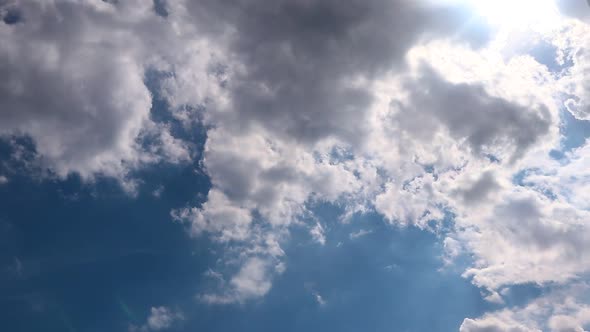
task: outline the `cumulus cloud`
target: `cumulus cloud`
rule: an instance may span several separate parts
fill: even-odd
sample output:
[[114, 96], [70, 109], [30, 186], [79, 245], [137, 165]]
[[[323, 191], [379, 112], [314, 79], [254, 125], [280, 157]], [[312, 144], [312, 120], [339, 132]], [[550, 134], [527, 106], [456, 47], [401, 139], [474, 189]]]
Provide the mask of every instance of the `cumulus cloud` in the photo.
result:
[[590, 39], [589, 35], [590, 31], [590, 25], [577, 23], [579, 24], [572, 24], [567, 31], [560, 37], [559, 44], [565, 48], [564, 55], [565, 60], [572, 63], [569, 74], [565, 82], [567, 85], [567, 91], [571, 97], [566, 102], [567, 109], [577, 118], [586, 120], [590, 119], [590, 84], [586, 78], [590, 72]]
[[269, 261], [258, 257], [249, 257], [242, 265], [237, 273], [229, 280], [228, 285], [223, 285], [225, 282], [220, 274], [215, 277], [221, 278], [223, 289], [218, 293], [207, 293], [199, 296], [202, 301], [212, 304], [224, 304], [244, 301], [261, 297], [270, 291], [272, 284], [272, 273], [268, 270], [272, 269]]
[[417, 40], [456, 35], [471, 41], [483, 40], [486, 36], [460, 36], [470, 18], [464, 7], [448, 3], [436, 5], [412, 1], [398, 0], [393, 1], [375, 0], [366, 1], [350, 0], [344, 5], [339, 1], [301, 1], [283, 0], [274, 2], [270, 5], [265, 1], [236, 1], [223, 2], [215, 1], [188, 1], [185, 6], [198, 28], [218, 37], [223, 36], [232, 60], [238, 64], [230, 70], [233, 74], [226, 85], [230, 96], [229, 111], [213, 115], [215, 120], [234, 130], [248, 130], [260, 124], [276, 135], [304, 142], [314, 142], [321, 138], [334, 136], [353, 141], [361, 139], [369, 128], [364, 123], [364, 114], [372, 99], [370, 89], [355, 82], [360, 79], [370, 78], [403, 64], [404, 54]]
[[150, 310], [150, 315], [148, 316], [146, 324], [139, 327], [131, 325], [129, 328], [129, 332], [137, 332], [160, 331], [165, 330], [170, 328], [179, 321], [185, 320], [183, 313], [176, 311], [164, 306], [159, 307], [152, 307]]
[[[147, 69], [161, 69], [167, 40], [174, 40], [173, 29], [154, 13], [151, 3], [147, 1], [113, 3], [98, 1], [82, 1], [53, 0], [49, 1], [10, 1], [0, 4], [3, 13], [18, 13], [18, 19], [10, 24], [0, 24], [0, 37], [4, 41], [0, 47], [0, 72], [3, 78], [0, 88], [0, 135], [25, 135], [32, 139], [42, 165], [61, 177], [75, 172], [87, 180], [98, 174], [122, 178], [132, 168], [164, 158], [174, 162], [188, 159], [187, 147], [180, 141], [172, 137], [168, 128], [154, 123], [150, 118], [151, 95], [144, 82]], [[155, 142], [146, 150], [143, 142], [148, 136]]]
[[584, 328], [590, 321], [590, 308], [583, 298], [588, 295], [588, 284], [575, 284], [566, 288], [553, 291], [534, 300], [522, 308], [505, 309], [487, 314], [477, 319], [465, 319], [461, 325], [460, 332], [467, 332], [500, 331], [528, 332], [548, 331], [557, 332], [585, 332]]
[[[455, 229], [444, 241], [445, 264], [467, 252], [475, 259], [464, 275], [498, 300], [501, 288], [519, 283], [566, 284], [588, 272], [588, 184], [584, 162], [589, 154], [587, 146], [570, 153], [566, 165], [548, 159], [548, 152], [559, 144], [559, 112], [565, 107], [579, 119], [588, 119], [588, 25], [583, 20], [569, 20], [544, 37], [557, 48], [557, 60], [564, 68], [557, 73], [529, 55], [512, 51], [483, 24], [474, 23], [465, 1], [354, 0], [342, 1], [309, 0], [249, 1], [155, 1], [96, 1], [2, 1], [0, 33], [0, 136], [24, 135], [32, 138], [40, 163], [62, 178], [74, 172], [89, 180], [98, 174], [124, 179], [132, 169], [163, 160], [176, 163], [194, 158], [187, 143], [172, 135], [171, 126], [151, 119], [152, 96], [145, 83], [148, 71], [164, 72], [156, 91], [169, 103], [172, 117], [188, 128], [198, 120], [208, 129], [201, 165], [212, 182], [205, 203], [177, 208], [171, 214], [194, 237], [208, 235], [225, 250], [216, 271], [219, 290], [198, 295], [207, 303], [236, 303], [258, 298], [270, 292], [273, 279], [286, 270], [281, 243], [288, 240], [290, 227], [305, 222], [314, 241], [325, 244], [325, 231], [308, 207], [318, 203], [340, 204], [345, 211], [340, 221], [350, 221], [353, 214], [376, 210], [390, 223], [433, 229], [452, 214]], [[534, 331], [540, 326], [506, 314], [465, 320], [461, 331]], [[145, 329], [162, 329], [180, 318], [167, 308], [153, 308]], [[565, 311], [548, 322], [555, 330], [571, 328], [580, 317]], [[566, 14], [584, 3], [562, 0], [559, 4]]]
[[[479, 207], [476, 214], [466, 214], [464, 218], [470, 218], [475, 227], [466, 237], [479, 259], [475, 267], [467, 271], [467, 275], [472, 275], [476, 284], [496, 289], [506, 284], [534, 282], [540, 284], [554, 281], [561, 282], [572, 280], [587, 270], [589, 248], [585, 240], [590, 233], [588, 226], [589, 215], [587, 211], [579, 211], [566, 204], [552, 201], [541, 194], [529, 189], [515, 189], [502, 193], [497, 203], [484, 208]], [[460, 217], [459, 223], [466, 222]]]
[[453, 84], [446, 82], [430, 69], [422, 70], [419, 79], [410, 83], [406, 90], [410, 93], [408, 102], [400, 105], [394, 121], [398, 124], [400, 134], [411, 135], [417, 140], [432, 142], [442, 127], [456, 141], [462, 142], [469, 147], [470, 151], [477, 156], [492, 155], [514, 161], [548, 132], [552, 121], [550, 111], [542, 104], [536, 109], [531, 109], [489, 94], [482, 85], [470, 84]]
[[503, 320], [493, 317], [476, 320], [466, 319], [462, 324], [460, 328], [460, 332], [540, 332], [540, 330], [530, 329], [520, 324], [516, 323], [507, 322]]
[[[388, 63], [388, 69], [373, 72], [354, 69], [354, 80], [346, 81], [370, 95], [369, 101], [354, 111], [354, 118], [334, 113], [343, 111], [335, 105], [316, 106], [314, 99], [294, 102], [290, 89], [301, 84], [300, 91], [305, 94], [313, 83], [305, 76], [289, 85], [289, 90], [270, 91], [270, 87], [287, 86], [282, 75], [292, 75], [264, 67], [273, 63], [251, 63], [248, 45], [250, 35], [236, 51], [236, 41], [229, 37], [229, 48], [239, 53], [232, 59], [234, 68], [228, 71], [227, 90], [219, 109], [213, 110], [205, 117], [214, 127], [209, 131], [202, 163], [213, 184], [207, 202], [199, 207], [181, 209], [174, 212], [176, 218], [191, 225], [193, 236], [208, 232], [220, 241], [238, 240], [234, 245], [250, 248], [262, 238], [272, 233], [280, 245], [290, 225], [301, 222], [307, 214], [307, 204], [315, 201], [342, 203], [347, 211], [344, 217], [373, 208], [392, 223], [413, 224], [429, 229], [431, 222], [443, 220], [447, 211], [458, 211], [461, 217], [475, 212], [476, 205], [494, 201], [512, 170], [526, 162], [526, 156], [548, 150], [558, 139], [558, 104], [552, 97], [560, 92], [554, 78], [545, 67], [529, 56], [520, 56], [506, 60], [489, 49], [474, 50], [444, 41], [426, 43], [412, 48], [406, 56], [407, 67], [400, 60]], [[300, 43], [297, 34], [269, 37], [268, 52], [284, 52], [274, 56], [285, 67], [299, 68], [302, 62], [282, 63], [288, 58], [281, 47]], [[328, 66], [325, 79], [333, 80], [329, 93], [322, 94], [317, 100], [334, 99], [333, 93], [342, 87], [336, 82], [344, 79]], [[244, 82], [256, 82], [256, 92], [265, 94], [266, 104], [249, 106], [254, 97], [242, 91]], [[322, 133], [308, 132], [296, 116], [306, 116]], [[322, 241], [316, 224], [310, 228], [317, 241]], [[226, 296], [210, 302], [229, 302], [236, 297]], [[350, 135], [343, 131], [346, 125], [360, 131]], [[318, 45], [318, 57], [329, 51]], [[457, 240], [469, 242], [466, 236], [457, 233]], [[239, 31], [256, 28], [255, 22]], [[477, 284], [491, 288], [493, 282]], [[268, 109], [268, 114], [250, 114]], [[305, 48], [292, 56], [306, 54]], [[332, 120], [322, 123], [323, 116]], [[267, 226], [259, 227], [258, 219]], [[272, 255], [273, 259], [280, 259], [281, 255]], [[271, 275], [275, 269], [265, 269]]]

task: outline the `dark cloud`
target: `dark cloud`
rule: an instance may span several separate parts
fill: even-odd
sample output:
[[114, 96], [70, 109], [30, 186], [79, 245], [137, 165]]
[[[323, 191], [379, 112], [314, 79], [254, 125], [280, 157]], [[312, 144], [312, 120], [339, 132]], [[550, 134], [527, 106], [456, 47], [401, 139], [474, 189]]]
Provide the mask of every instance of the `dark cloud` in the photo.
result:
[[[468, 35], [466, 26], [470, 16], [463, 8], [442, 6], [420, 1], [388, 0], [351, 0], [347, 1], [289, 0], [272, 1], [207, 0], [188, 2], [188, 8], [199, 29], [215, 36], [228, 34], [230, 54], [244, 67], [233, 74], [229, 87], [235, 111], [231, 123], [240, 129], [248, 128], [253, 122], [262, 124], [279, 135], [287, 135], [303, 142], [312, 142], [323, 137], [333, 135], [352, 142], [360, 140], [369, 129], [364, 121], [364, 113], [372, 102], [372, 93], [367, 85], [358, 83], [363, 80], [370, 80], [390, 70], [397, 69], [403, 64], [406, 51], [420, 40], [438, 37], [447, 38], [462, 38]], [[483, 37], [477, 33], [468, 37], [473, 42], [479, 42]], [[223, 118], [224, 124], [231, 122]]]
[[543, 105], [527, 107], [516, 104], [501, 98], [490, 95], [483, 86], [475, 84], [456, 84], [446, 81], [430, 68], [424, 67], [418, 80], [407, 82], [406, 89], [410, 93], [409, 102], [395, 105], [399, 110], [395, 117], [401, 130], [421, 141], [432, 141], [436, 133], [442, 129], [447, 131], [456, 141], [465, 143], [476, 156], [504, 154], [512, 161], [519, 158], [543, 136], [549, 133], [553, 121], [550, 111]]
[[486, 200], [493, 192], [499, 188], [499, 185], [496, 180], [493, 172], [487, 172], [483, 174], [482, 173], [481, 177], [470, 186], [460, 193], [462, 197], [466, 204], [472, 204], [480, 202]]

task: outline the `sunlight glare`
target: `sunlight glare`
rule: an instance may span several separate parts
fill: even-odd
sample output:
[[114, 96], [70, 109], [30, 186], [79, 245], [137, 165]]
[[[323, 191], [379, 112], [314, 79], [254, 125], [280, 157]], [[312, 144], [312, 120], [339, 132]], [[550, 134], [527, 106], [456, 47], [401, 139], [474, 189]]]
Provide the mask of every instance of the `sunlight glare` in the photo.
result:
[[490, 24], [501, 26], [516, 28], [521, 27], [529, 27], [542, 30], [549, 28], [554, 25], [559, 18], [559, 13], [554, 0], [468, 0], [475, 9], [478, 15], [486, 18]]

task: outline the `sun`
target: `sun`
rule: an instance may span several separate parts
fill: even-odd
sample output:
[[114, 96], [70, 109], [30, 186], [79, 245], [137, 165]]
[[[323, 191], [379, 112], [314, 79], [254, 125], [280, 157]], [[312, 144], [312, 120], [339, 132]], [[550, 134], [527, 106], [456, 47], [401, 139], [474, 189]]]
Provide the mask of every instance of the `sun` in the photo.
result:
[[477, 15], [486, 19], [490, 24], [510, 28], [522, 28], [526, 27], [538, 30], [544, 30], [553, 26], [559, 19], [560, 15], [554, 0], [466, 0], [474, 9]]

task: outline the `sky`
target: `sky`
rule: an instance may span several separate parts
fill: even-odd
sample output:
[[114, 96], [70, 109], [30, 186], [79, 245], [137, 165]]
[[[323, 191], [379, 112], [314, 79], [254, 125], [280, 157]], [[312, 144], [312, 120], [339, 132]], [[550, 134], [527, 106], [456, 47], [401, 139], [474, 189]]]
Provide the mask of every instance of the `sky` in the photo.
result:
[[222, 331], [585, 332], [590, 325], [590, 2], [577, 0], [0, 0], [0, 330], [88, 332]]

